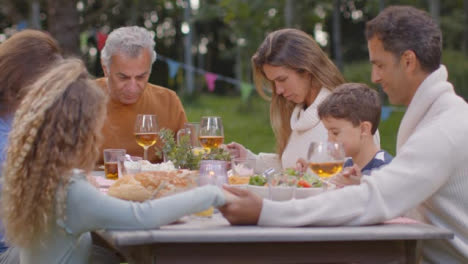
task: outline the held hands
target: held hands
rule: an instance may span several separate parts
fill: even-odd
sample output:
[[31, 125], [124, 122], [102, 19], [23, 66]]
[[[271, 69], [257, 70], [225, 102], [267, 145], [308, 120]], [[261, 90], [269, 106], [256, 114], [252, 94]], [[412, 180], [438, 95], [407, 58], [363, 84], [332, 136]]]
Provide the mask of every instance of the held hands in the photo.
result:
[[354, 165], [350, 167], [344, 168], [342, 172], [338, 174], [329, 181], [334, 184], [339, 188], [341, 188], [348, 185], [359, 185], [362, 177], [362, 174], [360, 169], [355, 163]]
[[246, 190], [234, 187], [224, 185], [223, 187], [225, 195], [226, 203], [224, 206], [218, 208], [225, 218], [233, 225], [254, 225], [258, 222], [260, 215], [263, 203], [262, 199], [258, 196]]
[[232, 158], [238, 158], [245, 159], [247, 156], [247, 150], [244, 146], [240, 144], [235, 142], [228, 143], [230, 144], [225, 145], [227, 149], [230, 153]]

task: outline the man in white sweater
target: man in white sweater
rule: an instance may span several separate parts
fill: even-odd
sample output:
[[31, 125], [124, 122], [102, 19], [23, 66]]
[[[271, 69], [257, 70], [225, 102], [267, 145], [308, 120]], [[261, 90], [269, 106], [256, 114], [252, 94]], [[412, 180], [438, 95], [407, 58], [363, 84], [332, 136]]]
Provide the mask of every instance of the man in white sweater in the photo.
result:
[[439, 63], [441, 59], [442, 39], [440, 29], [427, 13], [411, 7], [396, 6], [387, 8], [375, 18], [367, 23], [366, 30], [370, 60], [372, 64], [372, 81], [380, 84], [388, 95], [392, 104], [406, 105], [407, 109], [399, 128], [397, 142], [397, 155], [390, 164], [379, 170], [374, 170], [369, 177], [364, 177], [360, 185], [348, 187], [305, 199], [280, 202], [264, 200], [246, 191], [228, 187], [226, 189], [238, 195], [239, 199], [224, 206], [221, 210], [226, 218], [233, 224], [255, 224], [269, 226], [338, 225], [361, 225], [379, 223], [409, 213], [416, 214], [425, 222], [451, 230], [455, 235], [453, 240], [436, 240], [422, 243], [423, 261], [431, 263], [468, 263], [468, 150], [468, 106], [464, 100], [455, 94], [453, 87], [447, 80], [447, 69]]

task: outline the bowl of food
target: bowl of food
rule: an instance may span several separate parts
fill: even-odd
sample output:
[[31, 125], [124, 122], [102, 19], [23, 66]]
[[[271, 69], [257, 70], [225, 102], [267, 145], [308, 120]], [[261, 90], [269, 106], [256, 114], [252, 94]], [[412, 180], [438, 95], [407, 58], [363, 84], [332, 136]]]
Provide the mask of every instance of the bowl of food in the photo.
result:
[[267, 186], [260, 186], [250, 185], [246, 185], [246, 189], [254, 193], [262, 198], [267, 199], [269, 199], [269, 191]]
[[295, 188], [294, 187], [282, 186], [276, 186], [272, 187], [266, 186], [262, 186], [248, 185], [247, 184], [246, 189], [254, 193], [264, 199], [270, 199], [274, 201], [284, 201], [293, 199], [294, 197]]
[[292, 199], [294, 196], [295, 184], [295, 177], [289, 178], [288, 176], [284, 176], [283, 173], [277, 173], [273, 175], [268, 179], [262, 175], [255, 175], [250, 178], [249, 185], [247, 185], [247, 189], [252, 192], [265, 199], [270, 199], [276, 201], [283, 201]]
[[261, 197], [266, 199], [270, 199], [276, 201], [283, 201], [293, 199], [304, 199], [316, 195], [325, 191], [321, 180], [315, 174], [309, 173], [302, 173], [298, 172], [293, 169], [286, 169], [280, 172], [273, 173], [267, 178], [261, 175], [257, 175], [251, 176], [247, 189]]
[[322, 193], [325, 189], [321, 180], [320, 179], [317, 175], [306, 172], [299, 176], [298, 178], [296, 191], [295, 189], [295, 198], [298, 199], [303, 199]]
[[325, 189], [321, 187], [317, 187], [319, 188], [297, 188], [295, 191], [295, 199], [305, 199], [309, 197], [317, 195], [325, 191]]
[[243, 159], [237, 158], [231, 160], [231, 169], [228, 174], [229, 174], [228, 180], [229, 184], [234, 185], [245, 185], [249, 183], [250, 179], [250, 177], [254, 175], [255, 161], [255, 159]]

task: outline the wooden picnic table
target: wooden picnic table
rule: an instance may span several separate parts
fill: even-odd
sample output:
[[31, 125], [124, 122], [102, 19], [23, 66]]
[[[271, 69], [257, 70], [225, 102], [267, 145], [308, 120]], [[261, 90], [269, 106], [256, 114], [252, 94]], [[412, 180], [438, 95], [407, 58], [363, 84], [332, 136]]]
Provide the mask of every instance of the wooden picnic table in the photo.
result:
[[366, 226], [312, 227], [300, 227], [290, 228], [282, 227], [232, 226], [219, 214], [214, 214], [212, 218], [202, 219], [191, 216], [182, 218], [179, 222], [152, 230], [123, 231], [109, 230], [95, 232], [101, 237], [122, 253], [130, 263], [288, 263], [418, 263], [420, 241], [434, 239], [450, 239], [454, 237], [450, 231], [430, 225], [417, 222], [393, 221], [385, 224]]

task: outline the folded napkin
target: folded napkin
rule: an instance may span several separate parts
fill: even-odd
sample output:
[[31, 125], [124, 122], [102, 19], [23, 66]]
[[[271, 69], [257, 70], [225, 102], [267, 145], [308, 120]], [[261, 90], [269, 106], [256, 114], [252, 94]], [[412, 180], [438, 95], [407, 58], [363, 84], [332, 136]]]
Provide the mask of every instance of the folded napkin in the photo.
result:
[[421, 223], [418, 221], [410, 218], [404, 217], [398, 217], [384, 222], [384, 224], [410, 224]]

